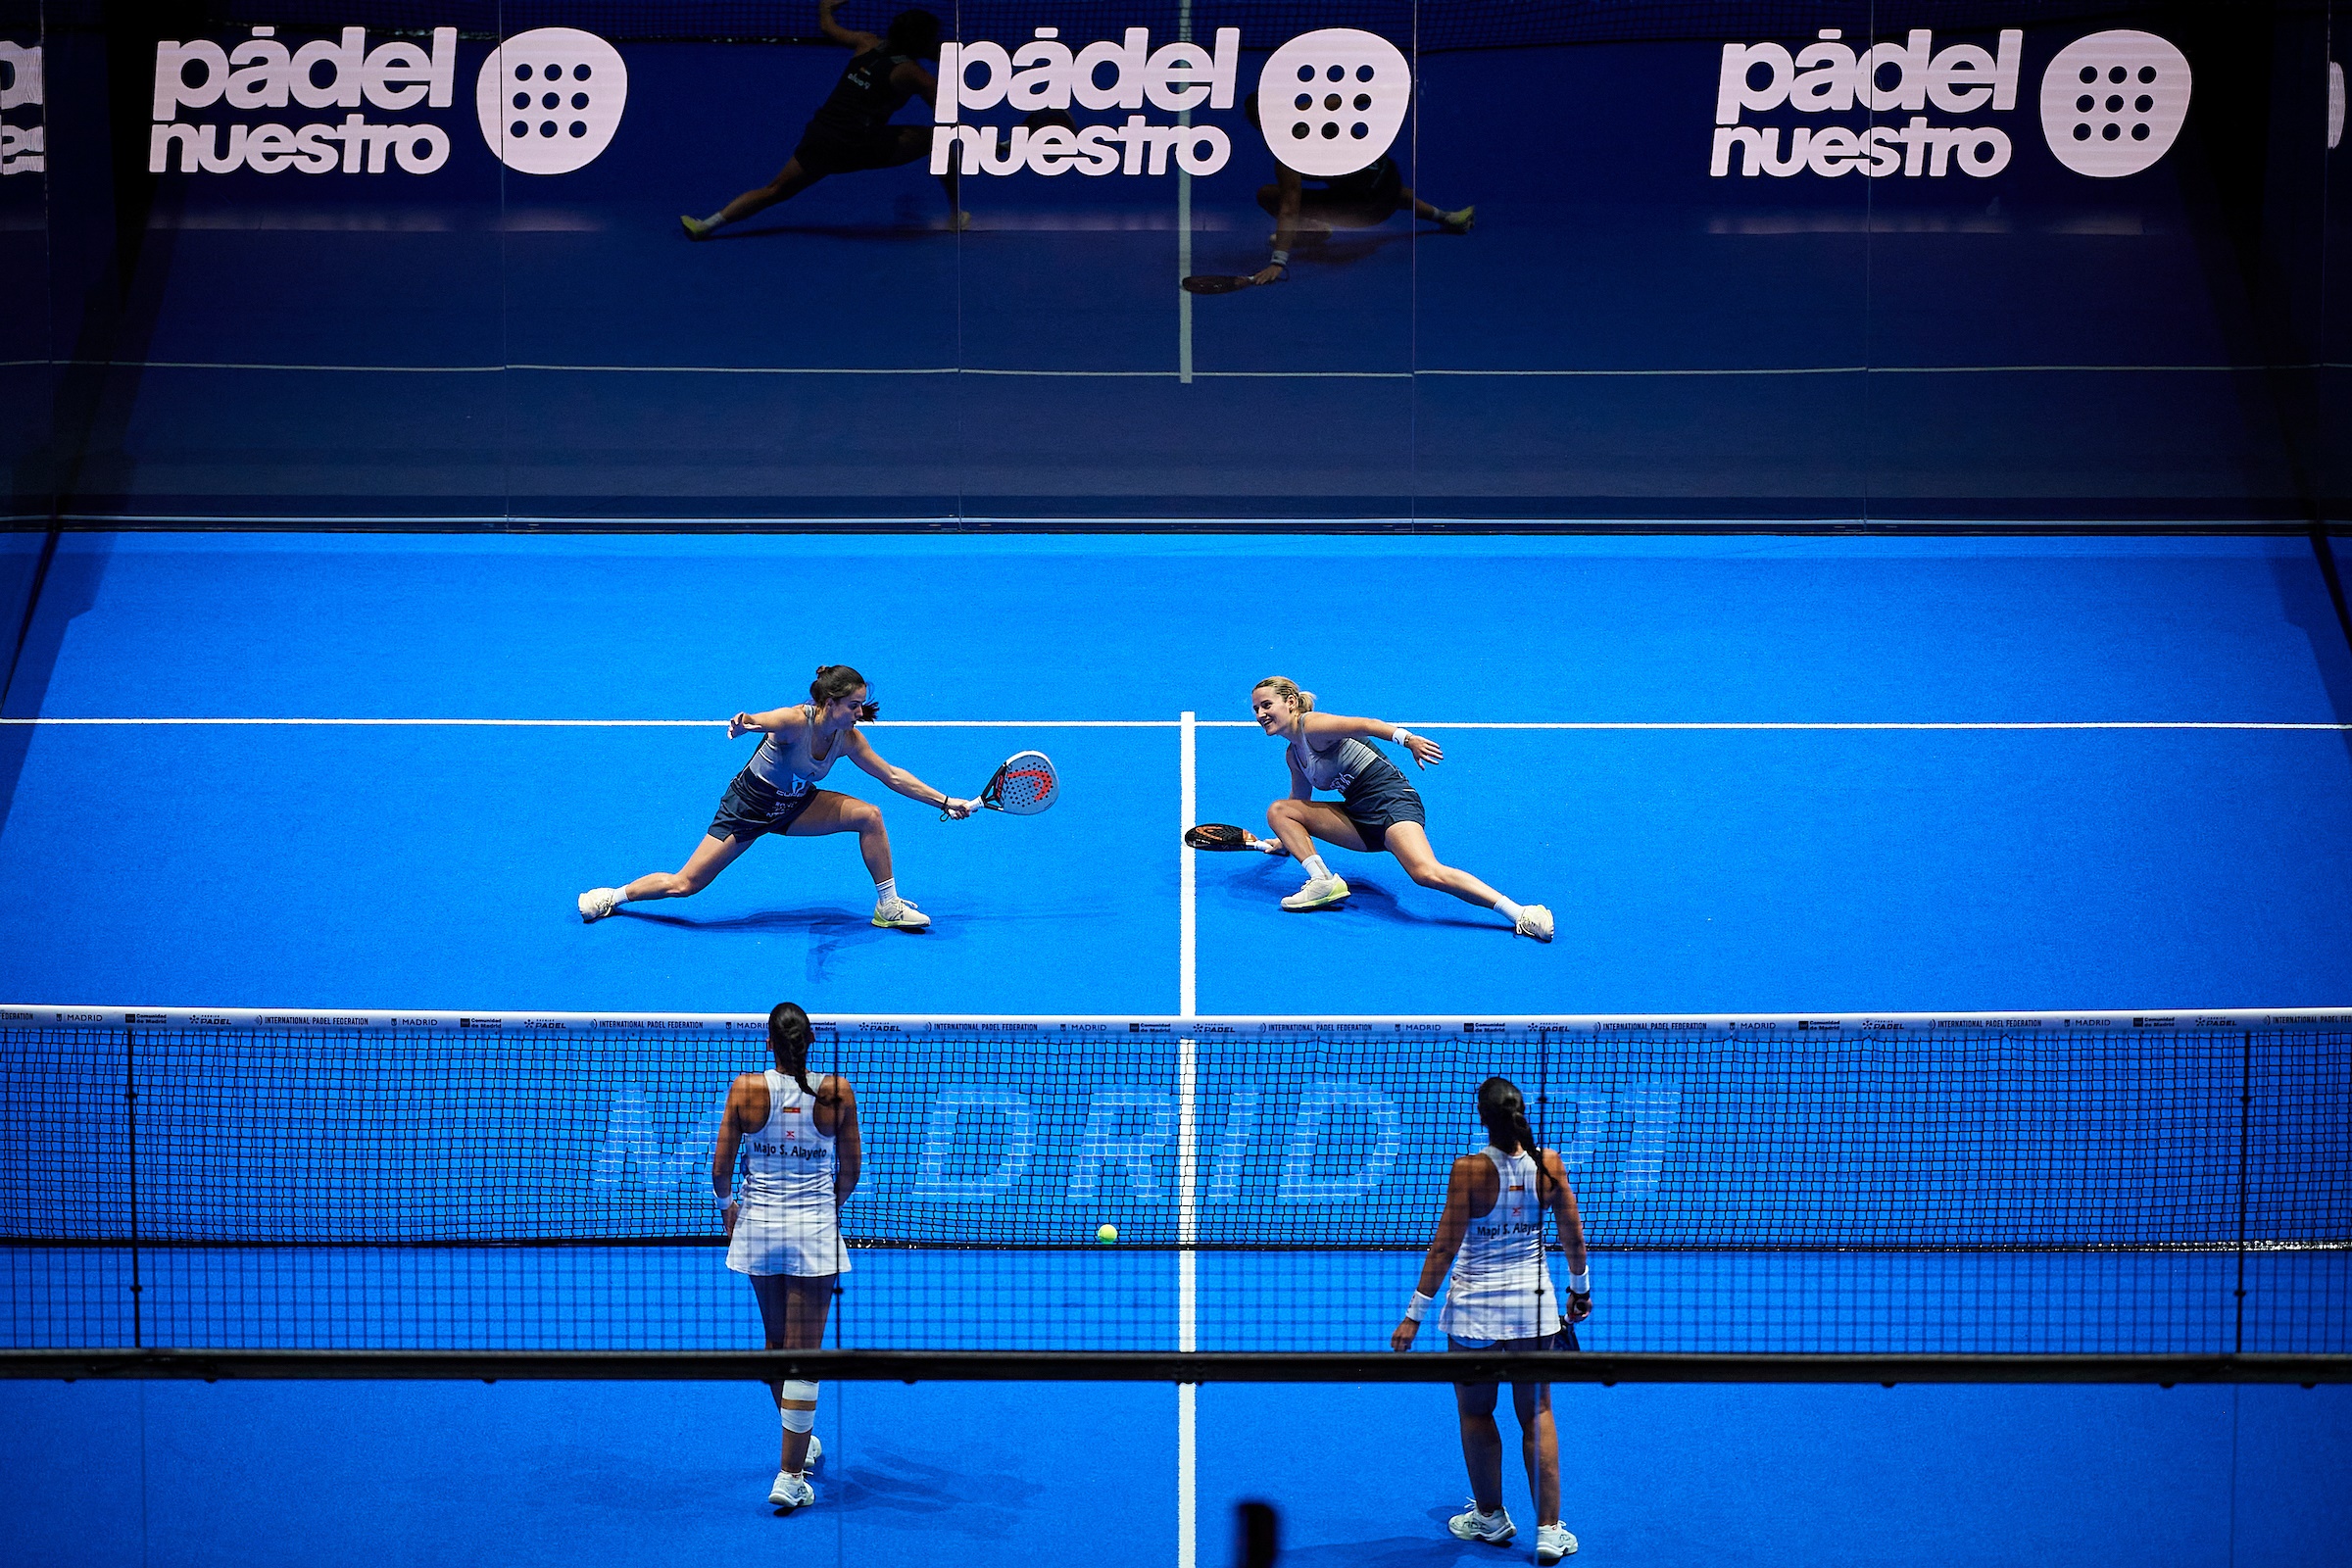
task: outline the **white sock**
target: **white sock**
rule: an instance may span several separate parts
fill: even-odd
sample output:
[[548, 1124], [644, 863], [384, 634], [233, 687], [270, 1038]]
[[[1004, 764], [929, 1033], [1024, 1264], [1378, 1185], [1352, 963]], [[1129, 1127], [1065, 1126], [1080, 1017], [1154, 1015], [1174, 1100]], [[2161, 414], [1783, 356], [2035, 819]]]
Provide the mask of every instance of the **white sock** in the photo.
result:
[[1521, 906], [1505, 898], [1497, 897], [1492, 906], [1498, 912], [1503, 914], [1516, 925], [1522, 916], [1523, 910]]
[[727, 221], [723, 215], [723, 209], [703, 220], [708, 227], [714, 228], [721, 226]]
[[899, 898], [894, 877], [875, 884], [877, 904], [878, 907]]
[[1321, 856], [1317, 854], [1307, 858], [1301, 862], [1302, 868], [1310, 878], [1327, 878], [1332, 874]]
[[615, 907], [620, 904], [628, 901], [625, 887], [613, 889], [613, 901]]

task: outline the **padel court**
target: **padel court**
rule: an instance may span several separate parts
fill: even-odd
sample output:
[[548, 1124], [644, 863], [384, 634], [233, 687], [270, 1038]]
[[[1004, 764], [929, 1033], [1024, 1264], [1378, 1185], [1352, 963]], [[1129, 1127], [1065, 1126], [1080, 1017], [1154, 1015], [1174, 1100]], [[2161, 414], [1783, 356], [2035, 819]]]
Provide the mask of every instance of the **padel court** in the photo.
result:
[[[1577, 1194], [1594, 1283], [1576, 1356], [1548, 1354], [1572, 1564], [2312, 1565], [2352, 1563], [2352, 631], [2337, 571], [2348, 473], [2343, 6], [1697, 0], [967, 0], [907, 32], [880, 0], [254, 0], [0, 5], [0, 1558], [83, 1565], [843, 1563], [1272, 1568], [1233, 1534], [1238, 1503], [1274, 1505], [1284, 1568], [1526, 1563], [1543, 1538], [1504, 1400], [1505, 1550], [1449, 1535], [1466, 1484], [1451, 1376], [1506, 1363], [1425, 1323], [1405, 1355], [1390, 1348], [1490, 1084], [1504, 1075]], [[853, 838], [765, 838], [699, 893], [582, 921], [581, 895], [682, 866], [753, 746], [728, 717], [791, 706], [831, 662], [867, 681], [881, 757], [957, 798], [1029, 749], [1058, 771], [1051, 810], [950, 820], [845, 765], [824, 783], [883, 808], [897, 887], [933, 924], [884, 930]], [[807, 1065], [856, 1082], [862, 1163], [821, 1349], [773, 1352], [711, 1211], [710, 1150], [782, 1000], [813, 1014]], [[1264, 830], [1291, 775], [1250, 702], [1270, 675], [1444, 748], [1417, 787], [1436, 857], [1553, 918], [1548, 944], [1368, 853], [1327, 852], [1347, 898], [1292, 914], [1298, 862], [1183, 847], [1197, 823]], [[781, 1510], [770, 1376], [820, 1381], [813, 1503]], [[785, 203], [711, 225], [784, 160], [841, 167]]]
[[[496, 1017], [544, 1009], [749, 1013], [787, 994], [820, 1012], [1376, 1015], [2000, 1010], [2317, 1007], [2349, 985], [2352, 773], [2335, 697], [2352, 673], [2306, 545], [2294, 540], [1356, 540], [434, 539], [284, 535], [74, 536], [51, 570], [39, 674], [6, 714], [15, 787], [0, 851], [24, 887], [4, 936], [13, 970], [94, 1006], [399, 1008], [423, 996]], [[1177, 1394], [1153, 1385], [829, 1384], [825, 1508], [781, 1521], [760, 1502], [760, 1395], [734, 1384], [15, 1384], [20, 1539], [77, 1543], [87, 1508], [157, 1561], [362, 1549], [406, 1560], [665, 1559], [680, 1550], [806, 1550], [847, 1561], [1064, 1553], [1098, 1531], [1141, 1560], [1219, 1562], [1232, 1499], [1279, 1499], [1288, 1560], [1475, 1561], [1441, 1533], [1459, 1476], [1444, 1389], [1202, 1387], [1182, 1434]], [[1573, 1387], [1559, 1388], [1566, 1517], [1596, 1559], [1702, 1562], [1793, 1548], [1833, 1561], [1889, 1561], [1978, 1510], [2008, 1522], [1992, 1560], [2329, 1560], [2348, 1412], [2329, 1388]], [[2035, 1252], [2038, 1225], [2083, 1184], [2047, 1152], [2110, 1101], [2173, 1103], [2194, 1080], [2220, 1123], [2148, 1148], [2189, 1194], [2230, 1158], [2236, 1047], [2189, 1042], [2154, 1081], [2035, 1076], [2080, 1040], [1970, 1065], [1998, 1137], [1979, 1173], [1921, 1145], [1923, 1163], [2016, 1218], [2020, 1250], [1992, 1257], [1609, 1251], [1608, 1221], [1690, 1180], [1734, 1233], [1800, 1147], [1814, 1186], [1870, 1185], [1889, 1150], [1766, 1130], [1845, 1043], [1759, 1055], [1736, 1084], [1685, 1062], [1641, 1189], [1642, 1079], [1535, 1061], [1522, 1039], [1492, 1048], [1592, 1123], [1589, 1220], [1618, 1299], [1584, 1330], [1588, 1349], [2340, 1350], [2341, 1252], [2230, 1253]], [[1185, 1321], [1200, 1348], [1377, 1348], [1412, 1251], [1204, 1251], [1183, 1272], [1114, 1158], [1089, 1204], [1054, 1197], [1004, 1211], [1006, 1250], [859, 1252], [835, 1330], [850, 1346], [1168, 1348]], [[156, 1250], [138, 1298], [146, 1342], [422, 1347], [503, 1330], [540, 1346], [757, 1344], [749, 1297], [709, 1247]], [[680, 860], [748, 742], [724, 741], [723, 713], [783, 701], [832, 646], [884, 633], [877, 750], [957, 793], [1026, 745], [1054, 757], [1065, 793], [1053, 812], [953, 823], [885, 797], [902, 882], [938, 922], [920, 935], [872, 929], [849, 840], [763, 842], [702, 894], [581, 925], [577, 888]], [[1296, 867], [1252, 855], [1193, 856], [1186, 920], [1185, 820], [1253, 821], [1284, 785], [1277, 746], [1238, 721], [1251, 681], [1272, 672], [1442, 738], [1447, 760], [1422, 780], [1439, 853], [1559, 911], [1548, 948], [1363, 856], [1334, 857], [1357, 893], [1334, 911], [1283, 913]], [[907, 1186], [939, 1082], [1026, 1085], [1045, 1148], [1070, 1144], [1096, 1079], [1169, 1085], [1166, 1025], [1146, 1037], [977, 1038], [919, 1070], [901, 1045], [839, 1042]], [[603, 1194], [667, 1211], [700, 1181], [696, 1118], [759, 1036], [552, 1056], [598, 1158], [641, 1084], [647, 1120]], [[1200, 1068], [1201, 1159], [1282, 1160], [1278, 1113], [1235, 1130], [1234, 1084], [1483, 1071], [1456, 1035], [1385, 1045], [1384, 1068], [1333, 1064], [1364, 1044], [1324, 1033], [1292, 1064]], [[131, 1343], [121, 1254], [17, 1250], [9, 1259], [21, 1332], [38, 1343]], [[514, 1099], [469, 1040], [412, 1051], [351, 1071], [500, 1115]], [[268, 1041], [142, 1068], [162, 1082], [224, 1076], [247, 1110], [333, 1083]], [[449, 1178], [428, 1149], [363, 1134], [379, 1203]], [[299, 1220], [264, 1173], [304, 1166], [298, 1140], [244, 1149], [257, 1241]], [[2325, 1056], [2276, 1140], [2304, 1174], [2332, 1125]], [[1404, 1110], [1404, 1166], [1468, 1141], [1428, 1092]], [[1428, 1203], [1399, 1173], [1371, 1202], [1382, 1239], [1418, 1238]], [[531, 1193], [541, 1128], [466, 1129]], [[1519, 607], [1510, 626], [1413, 609], [1435, 575], [1452, 596]], [[1256, 613], [1266, 598], [1326, 607], [1294, 628]], [[1118, 1216], [1121, 1247], [1086, 1246], [1099, 1214]], [[1798, 604], [1869, 606], [1868, 616], [1789, 614]], [[621, 582], [633, 625], [604, 623]], [[788, 634], [755, 607], [793, 602]]]

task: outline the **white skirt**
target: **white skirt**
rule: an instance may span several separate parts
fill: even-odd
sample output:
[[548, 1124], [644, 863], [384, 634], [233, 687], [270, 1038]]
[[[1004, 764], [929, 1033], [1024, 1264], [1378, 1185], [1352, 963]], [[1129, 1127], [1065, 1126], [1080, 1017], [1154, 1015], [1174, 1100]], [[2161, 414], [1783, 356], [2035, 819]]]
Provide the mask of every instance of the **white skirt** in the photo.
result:
[[837, 1211], [829, 1200], [816, 1209], [748, 1205], [740, 1212], [727, 1252], [727, 1267], [737, 1272], [754, 1275], [823, 1276], [851, 1272], [851, 1264], [840, 1234]]

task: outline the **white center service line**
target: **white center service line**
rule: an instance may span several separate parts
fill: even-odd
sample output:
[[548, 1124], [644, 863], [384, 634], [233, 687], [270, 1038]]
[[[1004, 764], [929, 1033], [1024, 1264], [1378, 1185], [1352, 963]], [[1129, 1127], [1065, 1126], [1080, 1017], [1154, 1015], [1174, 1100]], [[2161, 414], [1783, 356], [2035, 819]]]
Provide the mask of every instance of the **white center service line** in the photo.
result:
[[[1413, 730], [1559, 731], [1780, 731], [1800, 732], [1942, 731], [2170, 731], [2352, 732], [2352, 723], [2301, 721], [2134, 720], [1933, 721], [1546, 721], [1506, 722], [1408, 720]], [[171, 717], [0, 717], [0, 725], [52, 727], [198, 726], [315, 727], [702, 728], [725, 728], [725, 719], [653, 719], [174, 716]], [[1090, 728], [1104, 729], [1180, 728], [1183, 720], [1033, 719], [1029, 720], [875, 720], [863, 728], [1015, 729]], [[1255, 729], [1253, 720], [1193, 720], [1196, 728]]]

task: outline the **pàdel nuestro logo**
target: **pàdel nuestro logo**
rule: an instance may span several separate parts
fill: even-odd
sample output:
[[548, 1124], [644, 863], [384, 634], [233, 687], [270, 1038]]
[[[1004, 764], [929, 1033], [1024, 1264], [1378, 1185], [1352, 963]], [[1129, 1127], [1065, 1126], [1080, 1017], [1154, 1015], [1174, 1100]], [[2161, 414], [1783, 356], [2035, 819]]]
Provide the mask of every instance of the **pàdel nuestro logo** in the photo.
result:
[[[0, 114], [22, 107], [38, 113], [44, 104], [42, 50], [38, 44], [26, 46], [0, 39]], [[0, 175], [41, 172], [45, 171], [45, 124], [0, 122]]]
[[1398, 134], [1410, 100], [1412, 72], [1404, 56], [1393, 43], [1373, 33], [1351, 28], [1326, 28], [1296, 37], [1274, 53], [1261, 71], [1259, 86], [1260, 126], [1269, 148], [1282, 163], [1307, 176], [1332, 177], [1354, 172], [1386, 153]]
[[2151, 168], [2173, 144], [2186, 116], [2192, 86], [2189, 63], [2180, 50], [2160, 35], [2119, 28], [2083, 37], [2061, 51], [2046, 69], [2041, 83], [2040, 110], [2044, 135], [2053, 154], [2071, 171], [2094, 177], [2121, 177]]
[[[1853, 172], [1868, 177], [1989, 177], [2009, 167], [2017, 148], [2009, 130], [1989, 119], [2016, 111], [2024, 36], [2019, 28], [2000, 31], [1994, 51], [1964, 42], [1936, 49], [1933, 31], [1913, 28], [1900, 43], [1885, 40], [1859, 49], [1831, 27], [1799, 50], [1775, 42], [1724, 44], [1719, 74], [1709, 174], [1838, 177]], [[2090, 177], [2117, 178], [2150, 169], [2176, 141], [2188, 110], [2192, 76], [2184, 54], [2161, 36], [2131, 28], [2090, 34], [2063, 48], [2042, 73], [2039, 102], [2042, 136], [2062, 168]], [[1867, 113], [1886, 121], [1862, 124], [1750, 124], [1745, 117], [1785, 110], [1803, 116]], [[1944, 115], [1976, 123], [1938, 123]]]
[[[1014, 51], [990, 40], [942, 43], [930, 169], [934, 174], [1010, 174], [1024, 170], [1051, 176], [1074, 170], [1085, 175], [1214, 174], [1231, 160], [1231, 137], [1214, 123], [1152, 122], [1146, 106], [1176, 116], [1198, 109], [1230, 110], [1236, 105], [1240, 29], [1218, 28], [1209, 44], [1179, 40], [1153, 47], [1147, 27], [1125, 28], [1120, 41], [1097, 40], [1074, 50], [1049, 25]], [[1258, 78], [1260, 129], [1271, 152], [1304, 175], [1331, 176], [1361, 170], [1388, 151], [1399, 130], [1411, 97], [1411, 68], [1400, 50], [1376, 34], [1352, 28], [1323, 28], [1293, 38], [1270, 56]], [[1042, 112], [1073, 111], [1129, 112], [1120, 123], [1042, 123]], [[966, 116], [1002, 108], [1028, 121], [1009, 127], [970, 122]]]
[[626, 106], [628, 74], [620, 53], [603, 38], [583, 30], [553, 26], [533, 29], [508, 39], [485, 60], [476, 80], [476, 111], [485, 142], [511, 169], [533, 174], [565, 173], [587, 166], [611, 144]]
[[[434, 120], [397, 122], [372, 120], [368, 111], [450, 110], [456, 97], [457, 32], [448, 26], [433, 29], [428, 46], [399, 38], [369, 47], [365, 27], [344, 26], [336, 39], [314, 39], [291, 47], [265, 24], [230, 48], [210, 39], [158, 41], [153, 85], [149, 172], [350, 174], [433, 173], [450, 159], [450, 133]], [[617, 50], [594, 33], [550, 26], [522, 33], [494, 48], [476, 77], [476, 116], [490, 151], [517, 172], [567, 173], [590, 163], [611, 143], [626, 105], [627, 74]], [[182, 120], [182, 112], [216, 110], [346, 110], [340, 118], [298, 124]]]

